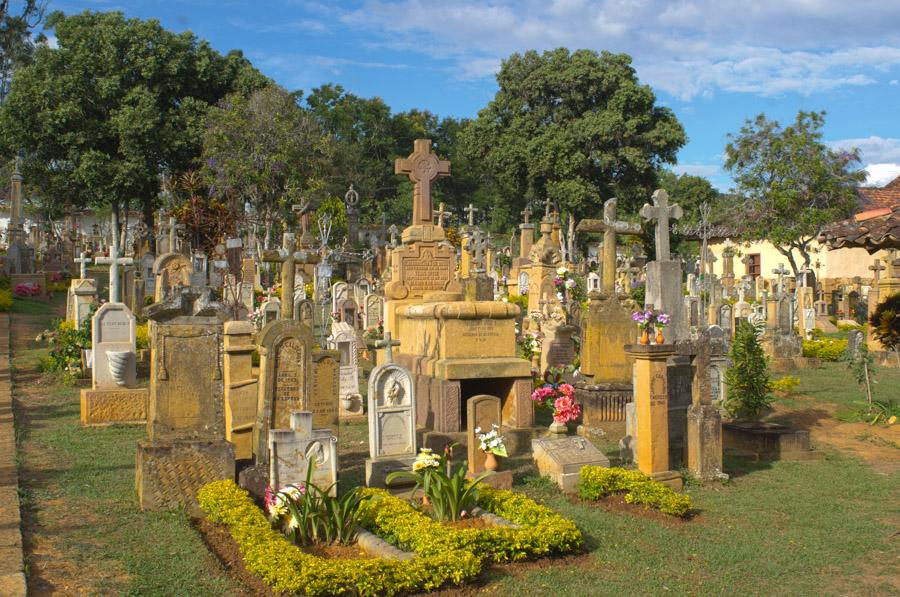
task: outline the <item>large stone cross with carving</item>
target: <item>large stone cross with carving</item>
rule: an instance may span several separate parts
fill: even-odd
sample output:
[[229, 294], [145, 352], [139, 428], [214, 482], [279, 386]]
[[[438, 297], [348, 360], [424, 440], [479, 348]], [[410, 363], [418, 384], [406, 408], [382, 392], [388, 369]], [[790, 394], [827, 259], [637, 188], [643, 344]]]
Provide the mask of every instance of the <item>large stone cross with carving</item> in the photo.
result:
[[406, 158], [398, 158], [395, 162], [395, 174], [406, 174], [414, 184], [413, 211], [412, 225], [433, 225], [432, 182], [438, 177], [450, 175], [450, 162], [439, 159], [435, 154], [431, 153], [431, 139], [416, 139], [414, 143], [414, 152]]
[[281, 317], [285, 319], [293, 319], [295, 276], [295, 267], [297, 263], [315, 263], [319, 261], [317, 253], [300, 250], [295, 252], [294, 247], [296, 241], [294, 233], [284, 233], [283, 238], [283, 247], [279, 250], [263, 252], [262, 260], [266, 263], [281, 263], [281, 282], [282, 286]]
[[616, 275], [616, 254], [617, 234], [628, 234], [635, 235], [641, 232], [640, 224], [617, 221], [617, 198], [611, 198], [604, 203], [602, 220], [585, 219], [580, 221], [576, 230], [583, 232], [604, 232], [602, 280], [602, 289], [606, 292], [614, 292]]
[[640, 211], [640, 216], [646, 220], [656, 220], [655, 244], [657, 261], [670, 261], [669, 219], [679, 219], [684, 215], [681, 207], [676, 204], [668, 205], [668, 193], [662, 189], [658, 189], [652, 194], [653, 205], [645, 204]]

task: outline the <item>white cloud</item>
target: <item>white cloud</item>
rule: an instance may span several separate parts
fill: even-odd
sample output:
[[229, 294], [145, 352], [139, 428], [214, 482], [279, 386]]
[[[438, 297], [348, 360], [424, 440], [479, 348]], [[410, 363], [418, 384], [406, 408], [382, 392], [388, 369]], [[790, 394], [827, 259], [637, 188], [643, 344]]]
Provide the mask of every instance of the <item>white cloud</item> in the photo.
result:
[[875, 0], [766, 0], [749, 3], [744, 0], [598, 0], [462, 0], [437, 3], [430, 0], [366, 0], [356, 9], [338, 14], [346, 25], [375, 32], [385, 46], [451, 60], [459, 78], [490, 77], [509, 54], [530, 49], [543, 50], [558, 47], [602, 49], [632, 54], [642, 80], [683, 99], [723, 91], [763, 95], [806, 94], [897, 79], [888, 75], [900, 69], [900, 3]]
[[878, 136], [871, 136], [862, 138], [853, 138], [834, 141], [828, 143], [829, 146], [839, 149], [859, 149], [863, 163], [872, 164], [900, 163], [900, 139], [896, 138], [885, 138]]
[[892, 181], [900, 175], [900, 163], [877, 163], [866, 166], [867, 178], [864, 186], [881, 187]]

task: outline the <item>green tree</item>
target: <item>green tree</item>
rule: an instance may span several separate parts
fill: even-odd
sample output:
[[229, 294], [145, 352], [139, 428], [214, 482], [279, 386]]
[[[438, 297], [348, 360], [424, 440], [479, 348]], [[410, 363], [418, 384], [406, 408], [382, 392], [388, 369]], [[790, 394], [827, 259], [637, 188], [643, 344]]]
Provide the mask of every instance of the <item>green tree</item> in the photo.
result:
[[291, 219], [291, 205], [313, 204], [324, 191], [324, 179], [332, 165], [333, 142], [312, 115], [298, 105], [299, 94], [289, 93], [278, 86], [268, 86], [247, 96], [241, 93], [233, 93], [207, 114], [203, 153], [204, 162], [214, 193], [229, 200], [237, 211], [249, 202], [264, 228], [264, 246], [269, 249], [277, 223]]
[[727, 391], [723, 406], [729, 415], [736, 418], [755, 418], [772, 400], [769, 390], [769, 377], [767, 360], [759, 341], [756, 328], [748, 322], [742, 322], [735, 332], [735, 336], [730, 353], [732, 364], [726, 371], [725, 376]]
[[17, 70], [9, 95], [0, 109], [0, 136], [8, 151], [25, 150], [25, 177], [46, 184], [40, 189], [42, 200], [58, 206], [71, 201], [76, 208], [88, 204], [117, 210], [134, 203], [143, 209], [146, 222], [151, 224], [162, 174], [184, 172], [200, 154], [203, 118], [210, 106], [232, 90], [248, 90], [268, 83], [237, 51], [224, 57], [189, 32], [178, 34], [167, 31], [156, 20], [125, 19], [121, 13], [85, 13], [69, 16], [56, 12], [47, 17], [46, 27], [54, 30], [59, 49], [39, 45], [32, 63]]
[[[32, 30], [38, 25], [43, 18], [47, 0], [23, 0], [16, 11], [11, 10], [10, 0], [0, 0], [0, 103], [8, 94], [13, 72], [18, 68], [30, 62], [34, 52], [35, 42], [31, 35]], [[37, 41], [43, 41], [44, 37], [40, 36]]]
[[[825, 123], [825, 112], [800, 112], [792, 125], [785, 127], [761, 114], [745, 123], [737, 135], [729, 135], [730, 141], [727, 145], [725, 166], [732, 174], [737, 184], [736, 191], [740, 198], [735, 202], [733, 214], [745, 240], [768, 240], [789, 262], [796, 276], [801, 265], [810, 266], [809, 246], [823, 225], [851, 216], [858, 206], [857, 186], [865, 179], [865, 171], [860, 168], [858, 151], [834, 151], [822, 142], [822, 128]], [[802, 260], [798, 265], [796, 251]]]
[[561, 48], [539, 54], [533, 51], [512, 55], [504, 61], [497, 76], [499, 88], [494, 98], [466, 131], [465, 142], [474, 159], [480, 160], [487, 175], [495, 178], [500, 202], [509, 204], [516, 218], [526, 202], [541, 201], [548, 196], [564, 212], [576, 217], [599, 214], [604, 200], [616, 196], [623, 212], [633, 212], [650, 194], [656, 182], [656, 172], [663, 163], [675, 163], [677, 150], [687, 141], [684, 130], [670, 109], [656, 105], [656, 98], [649, 86], [640, 85], [628, 55]]

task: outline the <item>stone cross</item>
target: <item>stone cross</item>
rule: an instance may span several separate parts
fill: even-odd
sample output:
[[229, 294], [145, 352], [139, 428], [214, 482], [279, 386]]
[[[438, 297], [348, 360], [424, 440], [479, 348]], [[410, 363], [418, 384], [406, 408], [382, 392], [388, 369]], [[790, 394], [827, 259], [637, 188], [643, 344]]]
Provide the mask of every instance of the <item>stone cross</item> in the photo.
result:
[[799, 288], [803, 288], [807, 287], [808, 277], [813, 271], [808, 265], [804, 265], [799, 271], [800, 277], [801, 275], [800, 281]]
[[874, 273], [874, 284], [877, 285], [880, 279], [880, 273], [887, 268], [882, 264], [880, 259], [875, 259], [873, 264], [867, 268]]
[[473, 250], [474, 254], [474, 258], [475, 270], [479, 272], [485, 271], [484, 252], [490, 244], [490, 240], [489, 237], [484, 235], [480, 230], [476, 230], [469, 243], [469, 248]]
[[393, 340], [390, 331], [385, 331], [383, 340], [376, 341], [375, 346], [378, 348], [385, 348], [385, 363], [388, 364], [393, 363], [393, 354], [392, 350], [394, 346], [400, 346], [401, 342], [398, 340]]
[[20, 171], [21, 156], [16, 156], [14, 171], [11, 177], [10, 208], [10, 218], [8, 226], [8, 235], [7, 244], [10, 245], [15, 243], [24, 233], [22, 223], [22, 184], [23, 178]]
[[118, 269], [119, 265], [129, 265], [133, 263], [133, 258], [119, 257], [118, 246], [118, 220], [114, 211], [111, 217], [112, 225], [112, 241], [109, 257], [99, 257], [94, 260], [94, 264], [107, 264], [110, 266], [109, 275], [109, 281], [110, 285], [109, 298], [110, 303], [120, 303], [120, 293]]
[[173, 216], [169, 216], [168, 225], [162, 227], [168, 231], [168, 252], [176, 252], [176, 244], [178, 232], [184, 230], [184, 225], [178, 224], [176, 218]]
[[452, 214], [445, 210], [445, 205], [442, 201], [439, 205], [438, 210], [434, 210], [433, 214], [437, 219], [437, 224], [439, 227], [443, 227], [444, 220], [450, 218]]
[[439, 159], [435, 154], [431, 153], [431, 139], [416, 139], [414, 143], [414, 152], [406, 158], [398, 158], [395, 162], [395, 174], [406, 174], [414, 184], [413, 212], [412, 225], [432, 225], [433, 207], [431, 194], [433, 181], [438, 177], [450, 175], [450, 162]]
[[281, 318], [286, 319], [293, 319], [295, 275], [295, 267], [297, 262], [304, 263], [314, 263], [318, 260], [316, 255], [303, 250], [293, 252], [294, 234], [285, 234], [282, 249], [275, 251], [266, 251], [263, 255], [263, 261], [269, 263], [281, 263], [282, 294], [281, 307]]
[[301, 245], [304, 246], [308, 245], [312, 240], [309, 234], [309, 201], [301, 204], [292, 204], [291, 207], [292, 212], [298, 214], [301, 231]]
[[80, 264], [80, 278], [84, 280], [87, 276], [87, 264], [91, 262], [91, 260], [84, 251], [81, 250], [80, 257], [73, 260], [74, 263]]
[[602, 279], [602, 289], [606, 292], [615, 292], [616, 266], [616, 254], [617, 234], [639, 234], [641, 230], [640, 224], [617, 221], [617, 198], [611, 198], [604, 203], [603, 214], [603, 220], [582, 220], [577, 227], [577, 231], [588, 232], [604, 232]]
[[526, 206], [524, 210], [519, 213], [523, 216], [524, 222], [522, 223], [526, 224], [530, 224], [530, 216], [532, 213], [530, 206]]
[[656, 261], [670, 261], [669, 219], [679, 219], [684, 215], [681, 207], [676, 204], [668, 205], [668, 193], [662, 189], [658, 189], [652, 194], [653, 205], [645, 204], [640, 211], [640, 216], [646, 220], [656, 220], [656, 232], [655, 237]]
[[784, 277], [790, 273], [790, 271], [786, 269], [783, 263], [778, 263], [779, 267], [772, 270], [772, 272], [778, 276], [777, 288], [778, 294], [782, 294], [784, 289], [783, 287], [784, 281]]
[[552, 200], [548, 197], [547, 197], [544, 202], [545, 208], [545, 219], [549, 219], [551, 212], [552, 204]]
[[474, 207], [471, 203], [463, 210], [468, 213], [468, 225], [473, 228], [475, 224], [474, 220], [474, 216], [475, 212], [479, 211], [479, 209]]

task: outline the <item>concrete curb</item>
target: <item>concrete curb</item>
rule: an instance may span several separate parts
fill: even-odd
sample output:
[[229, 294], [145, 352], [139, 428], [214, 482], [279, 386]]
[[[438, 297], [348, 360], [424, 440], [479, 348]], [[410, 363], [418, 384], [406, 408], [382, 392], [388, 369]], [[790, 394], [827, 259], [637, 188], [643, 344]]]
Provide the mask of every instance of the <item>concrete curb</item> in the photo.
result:
[[0, 595], [12, 597], [26, 596], [27, 587], [24, 569], [23, 543], [21, 529], [21, 516], [18, 489], [18, 479], [16, 463], [16, 449], [12, 397], [12, 383], [10, 365], [10, 327], [11, 319], [9, 313], [0, 313]]

